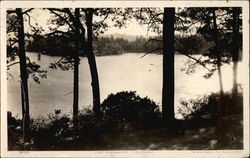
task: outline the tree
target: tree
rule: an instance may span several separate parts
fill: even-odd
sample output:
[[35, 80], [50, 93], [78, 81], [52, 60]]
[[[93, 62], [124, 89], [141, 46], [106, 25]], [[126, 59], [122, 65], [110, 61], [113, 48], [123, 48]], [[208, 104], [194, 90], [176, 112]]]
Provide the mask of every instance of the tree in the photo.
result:
[[221, 41], [219, 31], [217, 25], [216, 17], [217, 17], [215, 10], [215, 8], [212, 8], [212, 12], [213, 26], [213, 35], [212, 37], [214, 38], [215, 46], [215, 51], [214, 49], [216, 56], [216, 62], [218, 70], [219, 81], [220, 89], [220, 94], [221, 98], [222, 98], [224, 94], [223, 87], [222, 77], [221, 68], [221, 58], [222, 54], [221, 49], [221, 43], [222, 45]]
[[[88, 61], [90, 69], [91, 77], [92, 81], [91, 86], [92, 84], [93, 100], [93, 110], [97, 117], [101, 116], [100, 115], [100, 92], [98, 74], [95, 58], [93, 50], [93, 37], [94, 35], [98, 36], [99, 34], [103, 33], [107, 26], [105, 22], [109, 14], [115, 13], [112, 9], [108, 8], [100, 8], [96, 9], [92, 8], [77, 8], [77, 16], [72, 14], [71, 9], [67, 8], [60, 9], [54, 8], [53, 9], [49, 8], [50, 12], [54, 14], [58, 18], [55, 20], [51, 20], [58, 25], [58, 27], [67, 25], [70, 30], [66, 31], [67, 32], [62, 31], [58, 31], [58, 28], [55, 28], [51, 34], [59, 34], [67, 36], [72, 36], [71, 31], [78, 30], [79, 27], [79, 38], [77, 35], [77, 41], [79, 41], [80, 47], [87, 56]], [[73, 112], [75, 116], [78, 110], [78, 101], [76, 101], [77, 97], [75, 95], [73, 103], [75, 108], [73, 108], [75, 112]], [[100, 17], [105, 17], [101, 21], [97, 21], [93, 22], [93, 16], [96, 15]], [[52, 68], [56, 68], [56, 66], [61, 66], [64, 70], [64, 66], [61, 65], [62, 60], [61, 60], [55, 64], [50, 65]], [[77, 67], [74, 68], [75, 72], [74, 73], [75, 83], [78, 82], [77, 76], [75, 73], [78, 73]], [[74, 85], [74, 94], [78, 96], [78, 88], [76, 88], [78, 83]], [[85, 33], [87, 29], [87, 39], [85, 39]], [[75, 57], [72, 61], [78, 62]], [[78, 28], [76, 30], [76, 24]], [[75, 62], [74, 65], [78, 65]], [[118, 23], [121, 25], [122, 22]]]
[[[107, 19], [109, 15], [113, 14], [117, 14], [119, 15], [124, 13], [122, 11], [121, 13], [119, 8], [115, 9], [107, 8], [82, 8], [83, 12], [84, 12], [85, 22], [86, 29], [85, 29], [83, 25], [81, 26], [80, 27], [83, 33], [87, 30], [87, 40], [85, 44], [84, 44], [88, 61], [90, 70], [91, 76], [92, 81], [91, 81], [93, 97], [93, 110], [97, 118], [100, 118], [101, 111], [100, 110], [100, 96], [99, 79], [98, 74], [93, 47], [93, 38], [98, 36], [100, 34], [104, 33], [104, 32], [108, 26], [106, 22]], [[115, 26], [120, 27], [124, 25], [126, 20], [127, 19], [124, 19], [125, 16], [123, 15], [123, 20], [119, 20], [119, 18], [115, 16], [110, 20], [115, 21]], [[95, 15], [104, 18], [100, 21], [93, 21], [93, 16]], [[84, 41], [85, 36], [82, 36], [82, 41]]]
[[26, 56], [25, 47], [24, 32], [23, 15], [22, 10], [21, 8], [17, 8], [16, 11], [18, 22], [18, 43], [19, 51], [18, 49], [19, 54], [20, 66], [21, 86], [21, 94], [23, 114], [23, 138], [25, 143], [26, 135], [28, 132], [30, 121], [29, 104], [28, 85], [27, 80], [28, 76], [26, 66]]
[[93, 110], [96, 116], [99, 117], [100, 115], [100, 94], [99, 81], [97, 69], [95, 58], [93, 50], [93, 17], [95, 10], [92, 8], [87, 8], [84, 10], [86, 18], [87, 35], [86, 52], [90, 69], [92, 81], [91, 86], [92, 84], [93, 100]]
[[175, 8], [164, 8], [163, 23], [163, 37], [162, 42], [163, 40], [163, 79], [162, 100], [162, 114], [163, 119], [169, 121], [173, 121], [174, 119], [174, 33], [175, 13]]
[[[51, 21], [55, 21], [58, 26], [56, 29], [51, 29], [54, 31], [48, 34], [49, 35], [59, 34], [59, 35], [74, 41], [74, 51], [72, 52], [67, 52], [64, 54], [60, 54], [64, 56], [57, 62], [56, 63], [52, 63], [50, 67], [54, 69], [54, 68], [59, 67], [63, 70], [68, 70], [69, 68], [73, 68], [74, 72], [73, 73], [73, 118], [74, 126], [77, 130], [78, 121], [79, 101], [79, 48], [82, 40], [82, 36], [86, 36], [85, 35], [83, 31], [83, 35], [81, 35], [80, 31], [81, 22], [80, 21], [80, 10], [79, 8], [75, 8], [74, 12], [69, 9], [69, 8], [60, 9], [52, 8], [47, 9], [58, 18]], [[58, 28], [62, 25], [67, 25], [69, 30], [65, 31], [67, 32], [59, 31]], [[61, 61], [65, 58], [66, 61]], [[63, 62], [63, 64], [60, 63]]]
[[73, 109], [73, 118], [75, 127], [77, 128], [78, 113], [79, 107], [79, 48], [80, 34], [80, 30], [79, 25], [80, 25], [79, 21], [80, 13], [79, 8], [76, 8], [75, 11], [75, 20], [74, 24], [75, 32], [75, 45], [74, 62], [74, 81], [73, 86], [74, 84], [73, 92], [74, 90]]
[[220, 90], [220, 96], [218, 102], [216, 106], [216, 114], [217, 112], [216, 119], [217, 117], [216, 126], [217, 126], [216, 131], [217, 138], [219, 142], [219, 145], [223, 145], [224, 139], [223, 141], [224, 135], [224, 129], [222, 128], [223, 124], [222, 118], [223, 114], [225, 108], [231, 108], [229, 107], [223, 107], [224, 95], [222, 81], [222, 75], [221, 68], [222, 64], [226, 63], [230, 63], [232, 57], [233, 63], [233, 81], [234, 79], [233, 88], [233, 95], [236, 99], [237, 95], [237, 83], [236, 79], [237, 75], [237, 67], [238, 59], [239, 55], [238, 48], [240, 44], [238, 27], [240, 24], [239, 20], [237, 23], [237, 16], [236, 9], [228, 8], [186, 8], [180, 15], [185, 18], [184, 23], [191, 23], [196, 20], [201, 25], [195, 28], [197, 28], [196, 32], [202, 34], [206, 40], [213, 43], [209, 49], [209, 51], [204, 51], [203, 55], [209, 58], [203, 61], [202, 62], [206, 65], [210, 64], [214, 67], [207, 77], [210, 77], [218, 69], [218, 74]]
[[240, 31], [239, 33], [241, 23], [242, 23], [240, 18], [241, 10], [240, 8], [232, 8], [233, 16], [232, 25], [233, 31], [233, 35], [231, 44], [232, 44], [231, 52], [233, 64], [233, 87], [232, 92], [233, 98], [237, 98], [238, 89], [237, 82], [237, 71], [239, 59], [239, 49], [241, 44], [242, 44], [240, 36]]
[[[23, 134], [23, 142], [27, 141], [29, 129], [30, 119], [30, 113], [29, 109], [30, 105], [29, 103], [28, 80], [29, 76], [32, 76], [33, 80], [37, 83], [40, 83], [39, 78], [46, 78], [46, 73], [48, 72], [44, 70], [40, 70], [40, 66], [30, 60], [26, 55], [25, 44], [26, 44], [25, 39], [26, 36], [28, 38], [33, 35], [24, 32], [24, 16], [25, 14], [28, 18], [29, 22], [29, 26], [32, 27], [31, 32], [38, 34], [42, 31], [38, 28], [36, 28], [30, 24], [30, 17], [28, 13], [29, 12], [33, 10], [32, 8], [24, 11], [20, 8], [18, 8], [14, 10], [7, 10], [7, 65], [7, 70], [9, 70], [11, 66], [16, 65], [14, 64], [19, 64], [20, 69], [21, 87], [20, 85], [21, 93], [22, 114], [22, 118], [23, 128], [22, 126]], [[15, 62], [17, 55], [19, 59], [19, 61]]]
[[[203, 56], [209, 57], [208, 59], [201, 61], [205, 65], [211, 65], [214, 67], [205, 77], [210, 77], [217, 69], [218, 71], [220, 91], [221, 96], [224, 96], [222, 81], [221, 66], [226, 63], [230, 63], [232, 58], [233, 64], [233, 88], [232, 93], [235, 99], [237, 95], [237, 67], [239, 59], [239, 49], [241, 45], [241, 40], [239, 31], [241, 23], [240, 15], [241, 13], [241, 8], [236, 8], [227, 7], [223, 8], [187, 8], [178, 14], [181, 17], [183, 25], [190, 25], [199, 23], [201, 25], [196, 25], [197, 30], [196, 32], [204, 36], [207, 42], [212, 43], [208, 51], [204, 51]], [[215, 67], [213, 65], [217, 65]]]

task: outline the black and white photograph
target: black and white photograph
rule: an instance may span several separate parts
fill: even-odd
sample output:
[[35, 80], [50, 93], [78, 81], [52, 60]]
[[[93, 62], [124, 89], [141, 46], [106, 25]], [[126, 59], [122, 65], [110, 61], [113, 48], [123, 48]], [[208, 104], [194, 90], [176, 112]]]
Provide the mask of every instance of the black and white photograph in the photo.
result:
[[59, 156], [76, 157], [195, 157], [249, 157], [249, 1], [228, 1], [99, 1], [22, 1], [1, 1], [1, 157], [28, 157], [32, 156], [47, 157]]

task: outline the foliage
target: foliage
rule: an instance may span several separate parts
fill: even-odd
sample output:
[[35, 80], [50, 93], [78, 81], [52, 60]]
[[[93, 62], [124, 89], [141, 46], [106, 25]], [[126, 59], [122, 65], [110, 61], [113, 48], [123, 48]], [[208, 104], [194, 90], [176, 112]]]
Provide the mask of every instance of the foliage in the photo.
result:
[[149, 126], [153, 126], [155, 122], [159, 116], [159, 107], [153, 101], [146, 97], [142, 98], [141, 97], [137, 95], [135, 91], [123, 91], [115, 94], [111, 94], [105, 99], [101, 105], [101, 110], [103, 114], [103, 116], [105, 120], [109, 120], [117, 124], [117, 127], [124, 128], [127, 121], [135, 125]]
[[33, 150], [37, 149], [41, 150], [48, 149], [55, 149], [62, 144], [66, 144], [70, 142], [82, 140], [82, 141], [91, 139], [92, 140], [99, 138], [98, 134], [98, 130], [97, 126], [98, 124], [91, 110], [87, 110], [79, 114], [79, 118], [78, 121], [79, 123], [77, 131], [73, 126], [73, 120], [69, 118], [69, 116], [65, 114], [61, 114], [61, 110], [55, 110], [55, 112], [50, 114], [46, 117], [40, 117], [31, 119], [30, 126], [29, 137], [29, 141], [26, 142], [26, 144], [23, 144], [22, 140], [22, 121], [19, 119], [12, 116], [11, 112], [8, 112], [8, 141], [10, 150], [21, 150], [25, 147], [26, 150]]
[[[178, 111], [178, 113], [182, 115], [185, 120], [193, 120], [210, 119], [214, 119], [217, 115], [217, 111], [216, 109], [219, 104], [220, 98], [220, 94], [216, 93], [212, 93], [211, 95], [200, 97], [186, 101], [187, 100], [180, 100], [180, 104]], [[242, 93], [238, 94], [237, 98], [233, 98], [231, 93], [225, 93], [222, 99], [222, 103], [221, 112], [222, 115], [230, 115], [235, 114], [242, 113], [243, 109], [243, 102]]]
[[[178, 19], [177, 30], [184, 33], [194, 33], [203, 36], [204, 40], [208, 43], [210, 43], [208, 49], [202, 50], [201, 54], [206, 58], [198, 59], [197, 60], [196, 64], [199, 64], [206, 68], [209, 72], [204, 75], [205, 78], [210, 78], [218, 68], [218, 66], [225, 64], [230, 64], [232, 56], [235, 52], [233, 50], [234, 45], [233, 36], [233, 10], [236, 9], [239, 17], [238, 21], [239, 29], [240, 30], [242, 25], [241, 12], [241, 8], [226, 7], [224, 8], [185, 8], [179, 9], [176, 15], [177, 19]], [[239, 34], [236, 41], [239, 48], [242, 48], [242, 35], [241, 30]], [[187, 70], [194, 72], [195, 67], [193, 63]]]
[[[16, 61], [17, 59], [19, 49], [18, 46], [18, 20], [15, 10], [7, 10], [7, 23], [6, 21], [7, 29], [7, 70], [9, 70], [13, 65], [18, 64], [19, 64], [19, 61]], [[40, 83], [39, 79], [48, 77], [47, 76], [47, 71], [43, 70], [40, 69], [40, 65], [30, 60], [30, 58], [26, 57], [27, 67], [27, 77], [32, 77], [33, 79], [36, 83]], [[41, 37], [40, 33], [44, 30], [43, 29], [39, 27], [35, 27], [30, 24], [30, 17], [28, 13], [33, 9], [27, 9], [29, 10], [25, 10], [23, 14], [25, 22], [29, 21], [28, 22], [29, 30], [31, 32], [26, 32], [25, 35], [25, 40], [30, 40], [30, 38]], [[42, 45], [41, 43], [39, 49]]]

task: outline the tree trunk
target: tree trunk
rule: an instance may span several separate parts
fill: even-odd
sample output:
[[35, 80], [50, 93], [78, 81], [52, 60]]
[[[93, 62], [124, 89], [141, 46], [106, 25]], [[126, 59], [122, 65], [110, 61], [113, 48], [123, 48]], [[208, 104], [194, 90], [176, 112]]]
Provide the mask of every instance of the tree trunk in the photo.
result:
[[163, 80], [162, 101], [162, 116], [165, 121], [170, 121], [170, 122], [174, 120], [174, 69], [174, 30], [175, 12], [175, 8], [164, 8], [163, 27]]
[[214, 35], [215, 47], [217, 62], [216, 61], [218, 70], [219, 83], [220, 89], [220, 94], [224, 95], [223, 84], [222, 80], [221, 65], [221, 52], [220, 48], [219, 33], [216, 21], [216, 15], [214, 7], [212, 11], [213, 15], [213, 19]]
[[74, 127], [77, 128], [78, 120], [77, 122], [78, 118], [79, 100], [79, 43], [80, 39], [79, 24], [77, 19], [79, 19], [79, 8], [76, 8], [75, 11], [75, 21], [74, 25], [75, 29], [75, 46], [74, 63], [74, 75], [73, 92], [73, 117]]
[[237, 70], [239, 58], [239, 48], [238, 44], [239, 30], [239, 14], [237, 8], [233, 8], [233, 31], [232, 46], [231, 55], [232, 53], [233, 67], [233, 84], [232, 95], [235, 100], [237, 97], [238, 90], [237, 85]]
[[27, 80], [28, 76], [26, 66], [26, 60], [25, 45], [24, 32], [23, 15], [22, 10], [21, 8], [17, 8], [16, 10], [18, 22], [18, 44], [19, 48], [18, 52], [20, 63], [20, 67], [21, 85], [21, 99], [22, 103], [23, 123], [23, 137], [25, 143], [28, 134], [30, 119], [29, 108], [29, 104], [28, 85]]
[[92, 81], [91, 86], [92, 84], [93, 100], [93, 110], [96, 116], [99, 117], [100, 115], [100, 97], [99, 82], [97, 69], [96, 62], [93, 50], [93, 17], [94, 9], [92, 8], [88, 8], [87, 10], [86, 17], [87, 35], [87, 44], [86, 46], [88, 62], [89, 64]]
[[225, 142], [224, 131], [222, 127], [223, 127], [222, 114], [222, 109], [224, 94], [222, 82], [221, 64], [221, 52], [220, 48], [219, 33], [218, 28], [216, 22], [216, 17], [215, 8], [212, 9], [213, 18], [214, 36], [215, 47], [217, 62], [218, 73], [220, 89], [220, 96], [217, 107], [216, 108], [217, 115], [216, 118], [216, 134], [218, 142], [218, 148], [219, 148], [223, 147]]

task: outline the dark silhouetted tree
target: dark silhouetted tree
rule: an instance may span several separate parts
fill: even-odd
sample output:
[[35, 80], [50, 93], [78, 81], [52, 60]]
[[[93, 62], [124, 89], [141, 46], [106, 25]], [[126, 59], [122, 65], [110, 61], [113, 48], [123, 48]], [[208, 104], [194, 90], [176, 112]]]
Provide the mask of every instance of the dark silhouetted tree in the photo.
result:
[[163, 119], [169, 121], [175, 120], [174, 119], [174, 86], [175, 88], [174, 79], [174, 33], [175, 13], [175, 8], [164, 8], [163, 23], [163, 37], [162, 42], [163, 40], [163, 79], [162, 100], [162, 111]]
[[[46, 74], [48, 72], [44, 70], [40, 70], [40, 66], [33, 62], [26, 56], [26, 52], [25, 47], [26, 43], [25, 38], [28, 38], [33, 35], [24, 32], [24, 14], [28, 17], [30, 29], [32, 33], [37, 34], [38, 34], [42, 31], [40, 29], [35, 27], [30, 24], [30, 17], [28, 13], [33, 10], [32, 8], [24, 11], [20, 8], [18, 8], [14, 10], [7, 10], [7, 65], [7, 70], [9, 70], [11, 66], [16, 65], [14, 64], [19, 64], [20, 69], [21, 87], [20, 85], [21, 93], [22, 116], [23, 130], [23, 136], [24, 142], [26, 142], [29, 134], [30, 115], [29, 104], [28, 80], [28, 77], [31, 76], [35, 82], [40, 83], [39, 78], [46, 78]], [[15, 62], [17, 55], [19, 59], [19, 61]]]
[[21, 8], [17, 8], [16, 11], [18, 22], [18, 50], [20, 63], [20, 67], [21, 85], [21, 97], [22, 101], [23, 117], [23, 133], [24, 141], [26, 138], [26, 134], [28, 134], [29, 125], [30, 121], [29, 104], [28, 84], [27, 81], [28, 76], [26, 67], [26, 56], [25, 47], [24, 32], [23, 15], [22, 10]]
[[80, 19], [80, 9], [75, 7], [74, 11], [71, 11], [71, 9], [67, 8], [62, 9], [52, 8], [47, 9], [58, 18], [52, 20], [59, 26], [64, 25], [68, 25], [68, 31], [64, 32], [57, 29], [52, 29], [52, 31], [47, 35], [52, 35], [57, 34], [62, 37], [68, 41], [72, 41], [73, 43], [74, 51], [70, 51], [60, 54], [63, 56], [58, 62], [54, 63], [52, 63], [50, 67], [53, 68], [59, 67], [63, 70], [68, 70], [69, 68], [73, 68], [74, 72], [73, 73], [73, 117], [74, 127], [77, 128], [77, 124], [79, 107], [79, 58], [79, 49], [82, 42], [82, 41], [81, 37], [86, 35], [82, 31], [83, 35], [81, 35], [80, 28], [81, 24]]
[[87, 35], [86, 52], [89, 64], [91, 75], [92, 81], [91, 86], [92, 84], [93, 102], [93, 110], [96, 116], [100, 117], [100, 94], [99, 81], [97, 69], [95, 58], [93, 50], [93, 17], [95, 10], [92, 8], [86, 8], [84, 10], [86, 18]]

